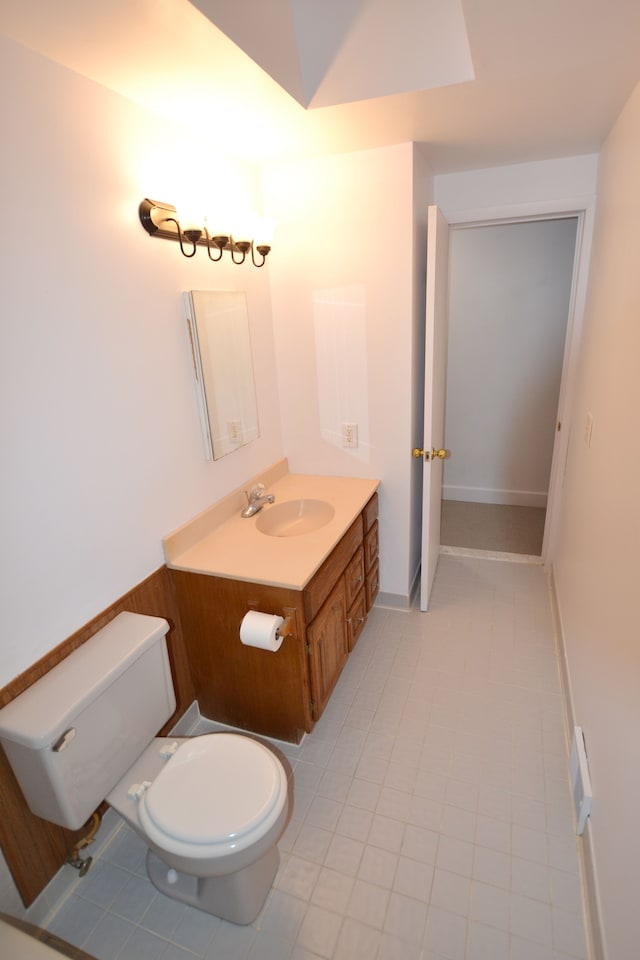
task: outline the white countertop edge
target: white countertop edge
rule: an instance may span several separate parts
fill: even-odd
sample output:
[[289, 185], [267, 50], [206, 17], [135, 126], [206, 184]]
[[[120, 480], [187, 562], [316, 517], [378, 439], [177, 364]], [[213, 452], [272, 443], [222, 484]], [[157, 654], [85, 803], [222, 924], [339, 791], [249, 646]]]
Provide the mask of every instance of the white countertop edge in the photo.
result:
[[[379, 487], [380, 480], [368, 478], [322, 476], [287, 473], [267, 486], [267, 492], [274, 492], [276, 503], [299, 497], [319, 497], [331, 502], [335, 510], [334, 518], [324, 527], [299, 537], [285, 538], [265, 536], [256, 529], [255, 518], [245, 519], [240, 517], [245, 495], [239, 501], [238, 509], [215, 526], [211, 526], [211, 511], [206, 511], [194, 519], [200, 538], [181, 527], [177, 540], [174, 534], [164, 540], [168, 566], [172, 569], [295, 590], [303, 589], [325, 560]], [[175, 548], [180, 544], [185, 545], [182, 551]], [[208, 522], [202, 523], [206, 515]]]

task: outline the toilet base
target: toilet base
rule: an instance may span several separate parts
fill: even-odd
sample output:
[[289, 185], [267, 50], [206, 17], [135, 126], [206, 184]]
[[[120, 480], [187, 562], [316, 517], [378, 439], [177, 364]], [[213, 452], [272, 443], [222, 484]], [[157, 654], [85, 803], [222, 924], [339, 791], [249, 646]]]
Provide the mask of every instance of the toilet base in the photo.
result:
[[153, 851], [148, 850], [146, 863], [148, 876], [154, 886], [164, 895], [234, 923], [242, 925], [250, 924], [260, 912], [275, 878], [280, 861], [278, 847], [274, 846], [254, 863], [232, 874], [205, 878], [197, 877], [175, 870], [162, 861]]

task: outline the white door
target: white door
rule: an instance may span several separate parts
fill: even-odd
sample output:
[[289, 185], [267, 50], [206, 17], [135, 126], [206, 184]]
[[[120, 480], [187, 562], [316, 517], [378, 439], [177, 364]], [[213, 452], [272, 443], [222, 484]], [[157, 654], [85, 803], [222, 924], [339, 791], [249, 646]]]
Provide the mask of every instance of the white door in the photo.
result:
[[443, 468], [445, 393], [446, 389], [449, 226], [442, 213], [435, 205], [428, 208], [426, 291], [424, 430], [423, 451], [413, 451], [423, 459], [423, 495], [420, 609], [426, 612], [437, 566], [440, 544], [440, 526]]

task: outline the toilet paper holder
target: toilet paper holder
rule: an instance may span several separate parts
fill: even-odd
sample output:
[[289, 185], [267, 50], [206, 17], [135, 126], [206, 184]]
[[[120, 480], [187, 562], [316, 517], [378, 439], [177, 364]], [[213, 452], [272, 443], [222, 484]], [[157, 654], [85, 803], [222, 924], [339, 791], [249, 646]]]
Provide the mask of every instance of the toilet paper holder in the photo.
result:
[[[276, 640], [282, 641], [289, 636], [294, 636], [296, 621], [295, 611], [290, 608], [284, 607], [280, 613], [273, 614], [277, 617], [282, 617], [282, 621], [275, 632]], [[261, 612], [259, 603], [249, 601], [247, 614], [252, 611]]]
[[292, 617], [286, 617], [278, 628], [277, 633], [278, 637], [283, 639], [290, 635], [292, 631], [293, 626]]

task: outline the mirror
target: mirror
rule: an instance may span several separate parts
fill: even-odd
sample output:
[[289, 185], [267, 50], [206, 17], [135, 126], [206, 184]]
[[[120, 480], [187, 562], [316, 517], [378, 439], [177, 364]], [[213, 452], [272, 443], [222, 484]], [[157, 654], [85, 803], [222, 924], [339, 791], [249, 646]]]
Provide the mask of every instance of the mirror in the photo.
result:
[[217, 460], [259, 437], [259, 431], [246, 299], [243, 291], [190, 291], [183, 294], [191, 342], [205, 452], [208, 459]]

